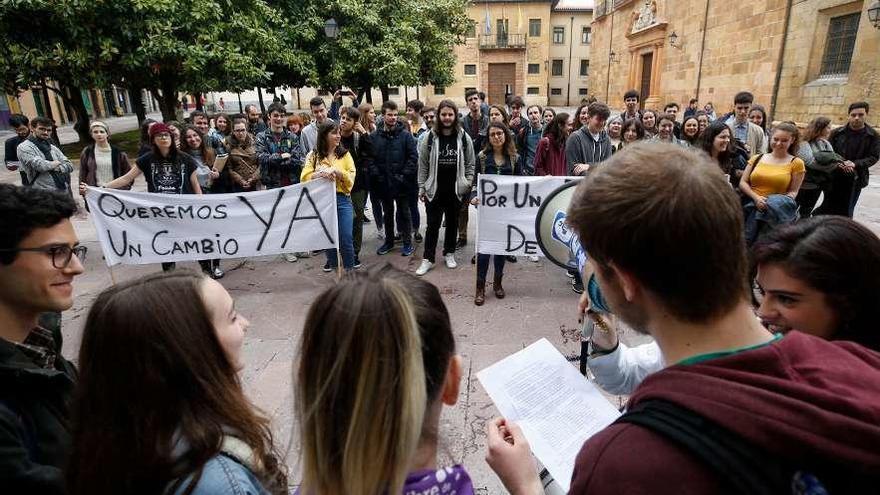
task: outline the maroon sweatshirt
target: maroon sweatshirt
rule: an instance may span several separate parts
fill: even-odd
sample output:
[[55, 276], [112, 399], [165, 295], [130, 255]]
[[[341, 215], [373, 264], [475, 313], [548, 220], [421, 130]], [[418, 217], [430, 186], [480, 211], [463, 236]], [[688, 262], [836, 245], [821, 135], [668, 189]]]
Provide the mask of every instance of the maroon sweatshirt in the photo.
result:
[[[674, 365], [647, 378], [630, 399], [629, 408], [649, 399], [665, 399], [707, 417], [756, 446], [809, 472], [844, 474], [842, 478], [818, 476], [831, 493], [880, 493], [880, 354], [848, 342], [831, 342], [792, 331], [779, 341], [763, 347], [690, 365]], [[723, 494], [732, 491], [710, 467], [684, 449], [649, 430], [633, 424], [614, 424], [593, 437], [584, 444], [577, 458], [570, 490], [571, 494]]]

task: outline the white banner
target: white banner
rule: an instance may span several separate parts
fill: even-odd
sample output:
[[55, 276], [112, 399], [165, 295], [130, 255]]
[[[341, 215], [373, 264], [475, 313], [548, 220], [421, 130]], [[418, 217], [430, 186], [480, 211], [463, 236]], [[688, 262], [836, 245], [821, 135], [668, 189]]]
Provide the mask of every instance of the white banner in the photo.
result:
[[534, 255], [543, 256], [536, 239], [535, 226], [537, 214], [544, 198], [555, 189], [567, 182], [580, 179], [580, 177], [548, 176], [518, 176], [481, 174], [478, 178], [477, 239], [476, 252], [484, 254], [513, 255]]
[[199, 195], [176, 195], [134, 192], [88, 187], [86, 199], [107, 264], [136, 264], [207, 259], [247, 257], [316, 250], [337, 247], [338, 232], [335, 186], [332, 181], [318, 180], [281, 188], [257, 192]]

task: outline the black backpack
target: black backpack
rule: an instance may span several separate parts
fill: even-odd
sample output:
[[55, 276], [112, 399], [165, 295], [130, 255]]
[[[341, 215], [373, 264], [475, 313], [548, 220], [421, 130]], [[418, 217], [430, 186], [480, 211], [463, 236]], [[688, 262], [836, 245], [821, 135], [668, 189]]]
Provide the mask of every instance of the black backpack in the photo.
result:
[[784, 494], [827, 495], [827, 491], [822, 484], [813, 474], [792, 466], [705, 417], [674, 403], [660, 399], [652, 399], [640, 403], [617, 419], [614, 423], [629, 423], [644, 427], [668, 439], [689, 452], [713, 469], [733, 491], [745, 494], [764, 495]]

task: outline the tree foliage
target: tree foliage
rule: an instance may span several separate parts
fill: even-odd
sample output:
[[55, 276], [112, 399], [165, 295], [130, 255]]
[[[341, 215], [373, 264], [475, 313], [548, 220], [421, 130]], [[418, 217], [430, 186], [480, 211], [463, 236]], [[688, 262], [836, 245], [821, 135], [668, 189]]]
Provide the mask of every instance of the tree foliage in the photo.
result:
[[[80, 120], [88, 118], [78, 88], [108, 87], [111, 83], [134, 89], [149, 89], [159, 101], [165, 119], [173, 117], [180, 92], [236, 91], [261, 86], [380, 87], [427, 84], [442, 86], [452, 83], [455, 60], [453, 46], [462, 40], [469, 24], [466, 0], [187, 0], [0, 0], [0, 73], [5, 90], [12, 94], [50, 80], [58, 84], [54, 89], [73, 106]], [[324, 34], [324, 22], [333, 16], [341, 26], [338, 38], [330, 41]]]

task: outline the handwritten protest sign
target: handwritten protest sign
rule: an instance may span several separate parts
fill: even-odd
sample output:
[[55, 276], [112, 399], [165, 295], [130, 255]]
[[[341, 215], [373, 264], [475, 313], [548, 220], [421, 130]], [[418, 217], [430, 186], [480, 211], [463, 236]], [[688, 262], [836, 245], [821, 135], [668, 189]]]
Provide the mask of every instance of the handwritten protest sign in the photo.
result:
[[88, 187], [86, 197], [108, 267], [118, 264], [142, 264], [190, 260], [246, 257], [334, 248], [338, 234], [335, 187], [332, 181], [317, 180], [311, 182], [258, 192], [204, 195], [172, 195], [134, 192]]
[[478, 195], [477, 252], [485, 254], [514, 255], [534, 255], [543, 256], [536, 239], [535, 228], [535, 220], [543, 200], [554, 190], [568, 181], [580, 179], [577, 177], [567, 177], [547, 176], [539, 177], [492, 175], [481, 174], [478, 179]]

